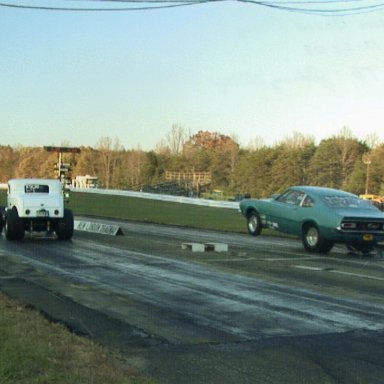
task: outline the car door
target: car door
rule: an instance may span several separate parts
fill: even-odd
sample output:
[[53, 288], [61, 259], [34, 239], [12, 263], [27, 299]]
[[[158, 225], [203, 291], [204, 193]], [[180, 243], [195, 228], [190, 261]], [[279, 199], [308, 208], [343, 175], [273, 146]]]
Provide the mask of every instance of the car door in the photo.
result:
[[301, 234], [301, 212], [302, 208], [301, 205], [306, 196], [306, 193], [296, 190], [289, 190], [271, 202], [267, 215], [266, 219], [269, 226], [280, 231], [293, 234]]

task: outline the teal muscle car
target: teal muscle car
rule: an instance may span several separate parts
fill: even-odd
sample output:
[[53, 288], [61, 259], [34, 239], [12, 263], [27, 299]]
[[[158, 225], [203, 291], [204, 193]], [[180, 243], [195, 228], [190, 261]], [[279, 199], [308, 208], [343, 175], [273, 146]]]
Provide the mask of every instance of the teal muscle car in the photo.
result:
[[345, 243], [348, 248], [366, 253], [370, 252], [378, 242], [384, 241], [384, 214], [370, 202], [362, 199], [353, 194], [336, 189], [310, 186], [295, 186], [280, 194], [268, 199], [245, 199], [240, 202], [240, 211], [246, 219], [248, 232], [254, 236], [260, 235], [262, 228], [271, 228], [284, 233], [295, 235], [300, 237], [306, 250], [311, 252], [324, 253], [329, 252], [335, 243]]

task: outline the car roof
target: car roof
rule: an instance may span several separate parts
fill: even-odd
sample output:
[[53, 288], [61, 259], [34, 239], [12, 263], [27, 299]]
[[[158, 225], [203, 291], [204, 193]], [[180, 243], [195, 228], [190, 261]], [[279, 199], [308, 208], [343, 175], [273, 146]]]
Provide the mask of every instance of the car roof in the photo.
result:
[[33, 178], [19, 178], [17, 179], [12, 179], [8, 180], [8, 183], [11, 184], [18, 184], [22, 185], [27, 184], [53, 184], [62, 183], [57, 179], [53, 179]]
[[334, 196], [340, 195], [345, 196], [347, 195], [352, 196], [357, 196], [353, 194], [345, 191], [333, 188], [326, 187], [312, 186], [295, 186], [288, 189], [293, 190], [298, 190], [310, 195], [325, 196], [333, 195]]
[[62, 185], [59, 179], [54, 179], [32, 178], [21, 178], [19, 179], [12, 179], [8, 180], [8, 184], [10, 188], [9, 193], [24, 193], [24, 189], [26, 185], [45, 185], [49, 186], [50, 193], [62, 193]]

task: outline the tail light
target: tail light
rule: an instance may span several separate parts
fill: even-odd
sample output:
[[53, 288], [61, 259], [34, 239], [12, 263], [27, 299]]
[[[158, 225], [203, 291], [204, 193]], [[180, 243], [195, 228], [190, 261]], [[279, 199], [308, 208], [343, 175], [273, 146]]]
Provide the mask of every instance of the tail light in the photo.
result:
[[353, 222], [345, 222], [341, 224], [341, 228], [343, 229], [350, 230], [357, 229], [357, 223]]

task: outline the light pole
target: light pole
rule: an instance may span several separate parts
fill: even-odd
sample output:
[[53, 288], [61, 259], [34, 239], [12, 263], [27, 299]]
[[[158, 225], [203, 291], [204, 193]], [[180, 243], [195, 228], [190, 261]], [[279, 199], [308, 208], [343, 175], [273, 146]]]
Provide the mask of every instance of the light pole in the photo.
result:
[[366, 196], [368, 194], [369, 178], [369, 167], [371, 163], [370, 155], [367, 153], [365, 153], [362, 157], [362, 159], [363, 163], [367, 166], [366, 175], [366, 183], [365, 192]]

